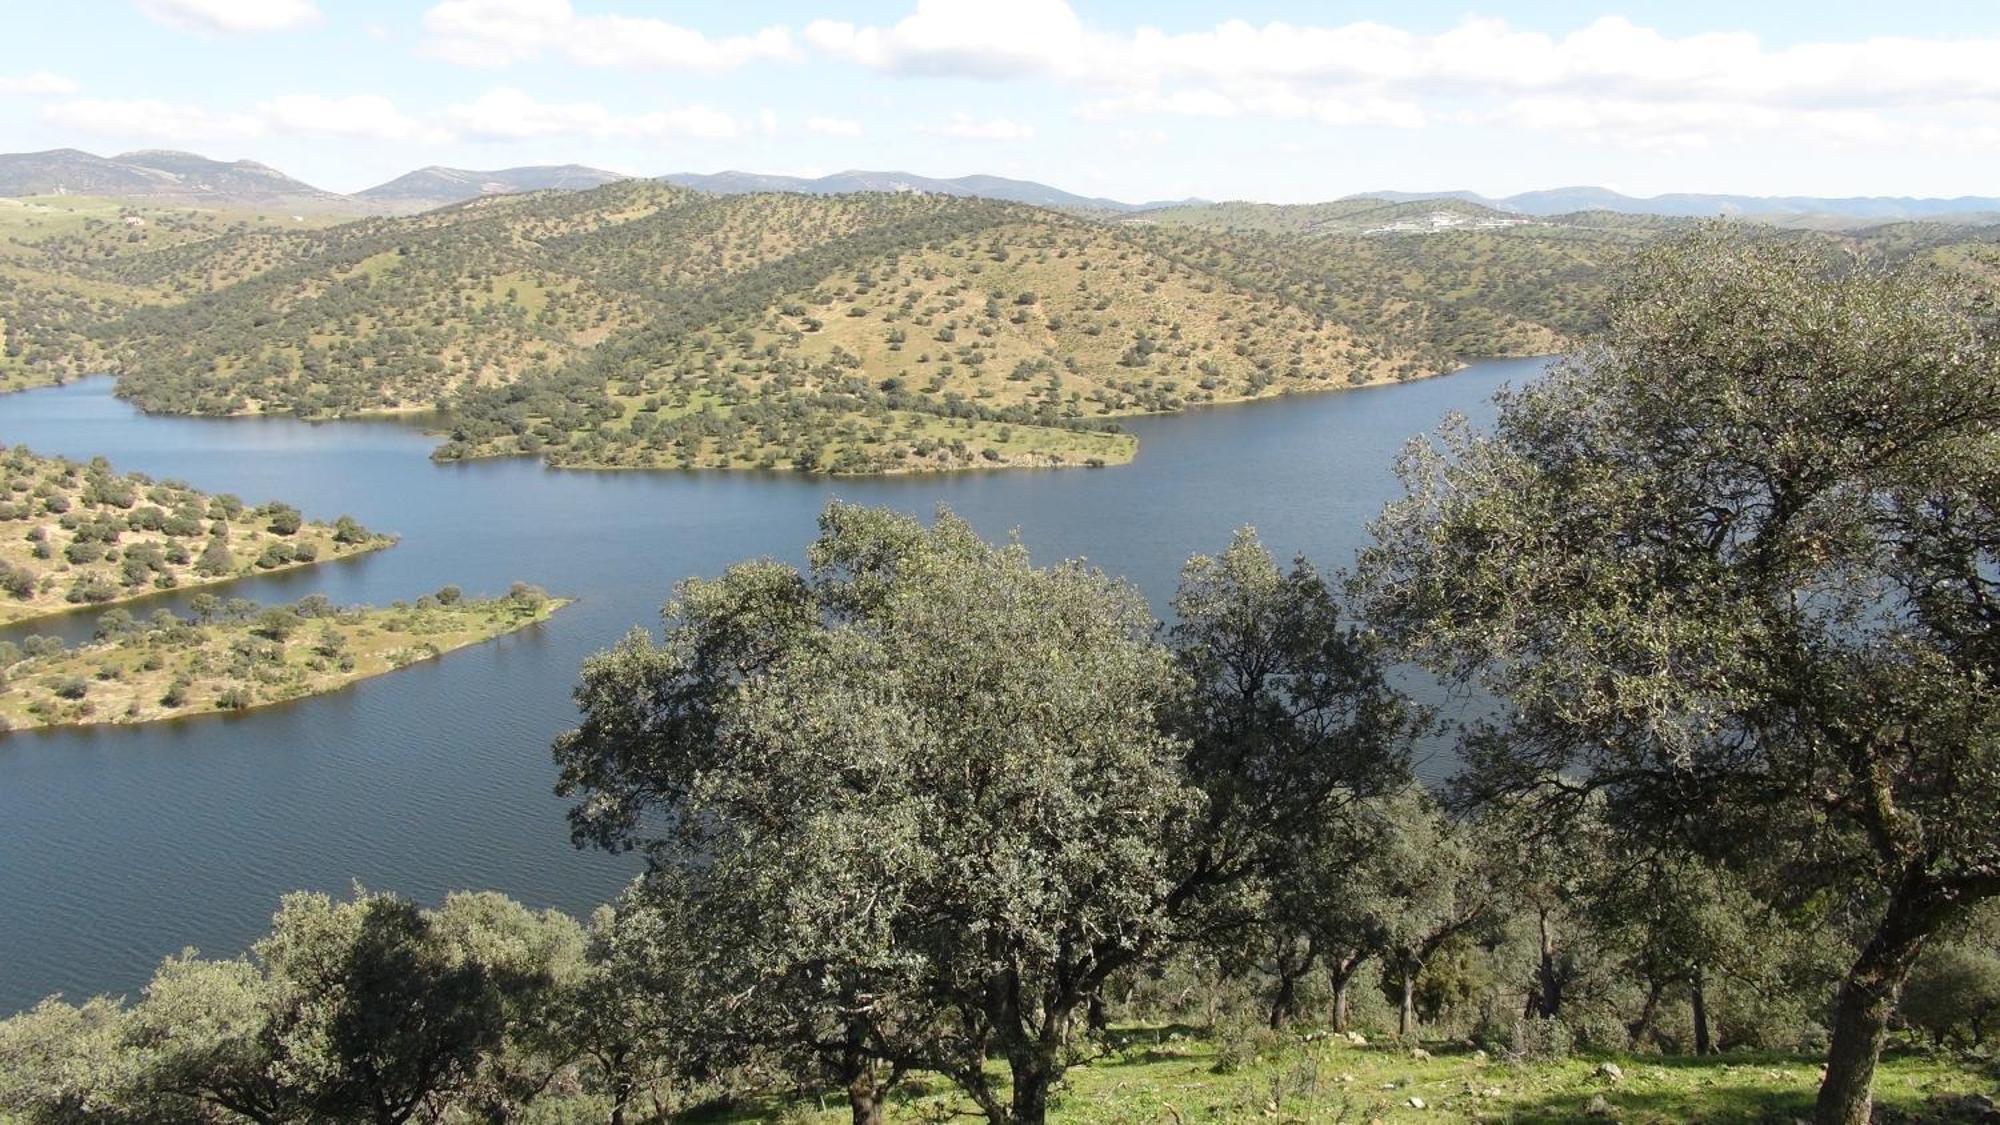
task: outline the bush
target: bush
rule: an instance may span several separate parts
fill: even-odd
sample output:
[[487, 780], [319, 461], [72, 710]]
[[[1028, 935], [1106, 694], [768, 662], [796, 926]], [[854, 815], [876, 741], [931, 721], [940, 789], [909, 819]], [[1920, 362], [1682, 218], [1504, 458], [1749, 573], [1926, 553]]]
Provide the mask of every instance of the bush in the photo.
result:
[[1576, 1050], [1576, 1038], [1572, 1029], [1561, 1019], [1522, 1018], [1514, 1023], [1503, 1047], [1510, 1057], [1521, 1060], [1542, 1061], [1554, 1061], [1569, 1058]]

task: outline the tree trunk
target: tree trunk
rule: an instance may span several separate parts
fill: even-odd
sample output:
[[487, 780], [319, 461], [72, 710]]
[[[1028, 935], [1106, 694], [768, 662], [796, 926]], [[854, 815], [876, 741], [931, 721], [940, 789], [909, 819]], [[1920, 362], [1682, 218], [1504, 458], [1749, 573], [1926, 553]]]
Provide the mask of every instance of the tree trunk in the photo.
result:
[[1693, 1019], [1694, 1051], [1697, 1056], [1706, 1056], [1712, 1053], [1712, 1042], [1705, 993], [1705, 982], [1703, 974], [1697, 969], [1691, 980], [1691, 1003]]
[[621, 1072], [612, 1083], [611, 1093], [612, 1105], [608, 1125], [626, 1125], [627, 1117], [627, 1107], [635, 1092], [635, 1084]]
[[1328, 975], [1332, 993], [1332, 1025], [1336, 1032], [1347, 1032], [1350, 1024], [1350, 1006], [1349, 985], [1367, 959], [1367, 954], [1356, 953], [1345, 956], [1332, 956], [1328, 958], [1329, 971]]
[[1913, 875], [1898, 887], [1875, 934], [1844, 979], [1836, 1004], [1825, 1077], [1819, 1091], [1815, 1113], [1815, 1125], [1867, 1125], [1871, 1116], [1873, 1078], [1900, 990], [1930, 934], [1950, 915], [1951, 895]]
[[1548, 909], [1538, 912], [1539, 956], [1536, 1007], [1536, 1012], [1542, 1019], [1554, 1019], [1560, 1012], [1562, 987], [1556, 969], [1556, 945]]
[[1281, 965], [1279, 971], [1279, 978], [1277, 992], [1272, 1004], [1269, 1017], [1269, 1025], [1272, 1031], [1280, 1030], [1293, 1016], [1297, 1001], [1297, 980], [1295, 975], [1289, 972]]
[[864, 1074], [855, 1078], [848, 1084], [848, 1094], [852, 1125], [882, 1125], [883, 1119], [882, 1093], [872, 1075]]
[[1093, 1033], [1102, 1033], [1108, 1030], [1108, 1016], [1104, 999], [1101, 990], [1091, 993], [1087, 1007], [1087, 1026]]
[[1630, 1045], [1635, 1050], [1640, 1047], [1645, 1036], [1651, 1028], [1664, 987], [1663, 982], [1656, 979], [1648, 981], [1648, 992], [1640, 1013], [1636, 1019], [1627, 1026]]
[[1416, 1027], [1414, 1001], [1416, 973], [1413, 966], [1405, 964], [1401, 972], [1401, 1000], [1399, 1012], [1398, 1035], [1406, 1039], [1414, 1035]]
[[1048, 1093], [1053, 1081], [1053, 1067], [1037, 1052], [1032, 1051], [1016, 1057], [1009, 1063], [1012, 1080], [1011, 1125], [1045, 1125], [1047, 1117]]

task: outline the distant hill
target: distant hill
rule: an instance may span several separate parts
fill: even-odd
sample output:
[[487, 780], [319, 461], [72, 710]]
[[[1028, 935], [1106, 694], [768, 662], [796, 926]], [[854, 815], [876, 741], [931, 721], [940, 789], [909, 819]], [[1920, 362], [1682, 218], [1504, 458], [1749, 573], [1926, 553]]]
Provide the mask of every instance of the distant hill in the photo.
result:
[[1967, 221], [1990, 221], [1994, 212], [2000, 212], [2000, 197], [1820, 197], [1677, 193], [1641, 198], [1594, 186], [1575, 186], [1519, 193], [1494, 199], [1463, 190], [1432, 192], [1374, 191], [1345, 198], [1406, 202], [1447, 199], [1474, 202], [1503, 211], [1541, 217], [1592, 211], [1688, 218], [1740, 218], [1781, 223], [1833, 218], [1860, 224], [1960, 217]]
[[72, 148], [31, 153], [0, 154], [0, 196], [86, 195], [174, 205], [290, 208], [319, 212], [358, 209], [350, 198], [314, 187], [260, 163], [249, 161], [220, 162], [194, 154], [167, 150], [136, 151], [106, 158]]
[[789, 192], [818, 195], [831, 195], [861, 192], [920, 192], [950, 196], [983, 198], [1057, 209], [1127, 213], [1201, 202], [1196, 200], [1131, 203], [1100, 197], [1086, 197], [1040, 183], [988, 175], [971, 175], [946, 179], [893, 171], [850, 170], [814, 178], [731, 171], [710, 174], [671, 173], [658, 178], [677, 185], [714, 194], [743, 194], [761, 192]]
[[547, 166], [531, 166], [482, 171], [432, 166], [413, 171], [390, 181], [355, 193], [356, 198], [403, 210], [422, 210], [484, 196], [542, 190], [585, 190], [627, 178], [619, 173], [577, 164]]

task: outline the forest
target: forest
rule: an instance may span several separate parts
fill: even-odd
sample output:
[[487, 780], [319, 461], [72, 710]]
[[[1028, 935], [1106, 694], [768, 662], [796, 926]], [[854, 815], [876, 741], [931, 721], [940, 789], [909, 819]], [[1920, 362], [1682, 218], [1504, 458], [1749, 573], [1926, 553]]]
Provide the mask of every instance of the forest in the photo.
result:
[[[1490, 428], [1448, 422], [1399, 459], [1401, 486], [1349, 569], [1275, 559], [1250, 529], [1187, 564], [1163, 620], [1128, 583], [1076, 560], [1037, 565], [1022, 543], [990, 544], [947, 510], [930, 519], [833, 502], [801, 567], [761, 559], [677, 584], [660, 632], [640, 626], [580, 670], [577, 725], [552, 747], [576, 843], [642, 857], [645, 873], [587, 920], [468, 892], [428, 907], [382, 891], [290, 895], [248, 952], [171, 957], [137, 997], [49, 1001], [0, 1024], [0, 1113], [25, 1122], [893, 1121], [1572, 1120], [1990, 1121], [2000, 994], [2000, 716], [1994, 623], [2000, 608], [2000, 328], [1989, 283], [1921, 253], [1887, 264], [1800, 239], [1744, 239], [1714, 228], [1639, 247], [1606, 282], [1596, 322], [1546, 378], [1504, 393]], [[1488, 704], [1456, 718], [1416, 702], [1411, 668]], [[1413, 757], [1443, 739], [1459, 767], [1442, 785], [1418, 784]]]

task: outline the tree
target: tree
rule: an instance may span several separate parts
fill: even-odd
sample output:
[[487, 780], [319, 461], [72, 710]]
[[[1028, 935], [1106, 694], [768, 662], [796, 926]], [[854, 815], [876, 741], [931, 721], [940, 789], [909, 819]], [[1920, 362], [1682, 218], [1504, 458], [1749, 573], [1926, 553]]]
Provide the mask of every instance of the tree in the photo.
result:
[[512, 1121], [547, 1091], [558, 1076], [580, 1053], [580, 1047], [563, 1035], [556, 1013], [570, 1002], [586, 976], [584, 929], [572, 918], [555, 910], [533, 911], [499, 893], [454, 893], [448, 896], [442, 906], [428, 916], [433, 932], [459, 966], [476, 969], [491, 991], [500, 1024], [498, 1040], [479, 1055], [464, 1098], [480, 1119], [497, 1123]]
[[[889, 1085], [913, 1066], [948, 1073], [993, 1121], [1041, 1122], [1081, 1014], [1115, 972], [1249, 924], [1259, 883], [1280, 878], [1292, 838], [1321, 831], [1338, 809], [1401, 779], [1413, 714], [1387, 684], [1371, 643], [1343, 622], [1325, 584], [1304, 564], [1283, 573], [1247, 533], [1221, 557], [1190, 562], [1169, 649], [1133, 590], [1075, 562], [1036, 569], [1021, 546], [991, 547], [946, 512], [928, 529], [910, 517], [835, 504], [823, 514], [809, 577], [774, 563], [740, 564], [715, 581], [682, 584], [664, 645], [641, 633], [587, 664], [579, 696], [585, 721], [556, 745], [578, 841], [646, 850], [655, 875], [700, 897], [698, 915], [733, 920], [714, 937], [730, 954], [713, 972], [755, 983], [757, 998], [722, 1021], [750, 1044], [787, 1046], [800, 1066], [847, 1086], [857, 1122], [874, 1120]], [[1008, 1064], [1013, 1088], [1004, 1098], [985, 1067], [992, 1055]]]
[[195, 563], [195, 571], [202, 576], [219, 577], [233, 574], [238, 567], [225, 535], [215, 535], [210, 537]]
[[[1218, 557], [1195, 556], [1185, 565], [1173, 604], [1178, 619], [1168, 635], [1189, 689], [1172, 725], [1189, 746], [1183, 772], [1203, 793], [1203, 811], [1177, 843], [1178, 896], [1190, 901], [1207, 891], [1262, 889], [1253, 884], [1290, 880], [1301, 847], [1350, 845], [1352, 824], [1340, 814], [1359, 802], [1393, 791], [1409, 781], [1408, 746], [1426, 719], [1389, 685], [1378, 645], [1347, 622], [1326, 583], [1305, 559], [1282, 571], [1251, 530], [1244, 529]], [[1248, 921], [1225, 913], [1207, 924]]]
[[1898, 990], [1930, 936], [2000, 889], [2000, 709], [1993, 676], [2000, 591], [2000, 379], [1991, 308], [1956, 280], [1933, 273], [1830, 266], [1794, 246], [1739, 247], [1712, 233], [1647, 254], [1621, 290], [1604, 336], [1535, 385], [1505, 394], [1490, 437], [1449, 427], [1440, 447], [1414, 448], [1400, 467], [1408, 494], [1384, 510], [1356, 584], [1373, 622], [1413, 657], [1506, 700], [1504, 727], [1471, 745], [1468, 780], [1475, 792], [1525, 792], [1553, 805], [1601, 792], [1611, 822], [1635, 834], [1778, 851], [1796, 883], [1847, 895], [1871, 919], [1840, 992], [1816, 1118], [1824, 1125], [1857, 1125], [1868, 1118], [1873, 1075]]
[[2000, 1018], [2000, 912], [1989, 907], [1976, 912], [1968, 924], [1947, 935], [1946, 940], [1929, 946], [1914, 968], [1902, 996], [1899, 1014], [1909, 1026], [1926, 1034], [1939, 1046], [1951, 1041], [1976, 1049], [1982, 1047]]
[[[927, 1060], [958, 1082], [994, 1122], [1041, 1123], [1078, 1013], [1105, 978], [1165, 931], [1166, 823], [1189, 814], [1199, 795], [1181, 779], [1182, 747], [1161, 729], [1160, 714], [1175, 701], [1181, 683], [1136, 592], [1076, 563], [1036, 569], [1020, 546], [992, 547], [947, 513], [928, 529], [906, 516], [834, 504], [823, 514], [809, 579], [775, 563], [742, 564], [715, 581], [683, 583], [664, 646], [639, 633], [587, 664], [579, 695], [585, 722], [557, 743], [565, 792], [589, 791], [571, 815], [580, 840], [646, 848], [654, 865], [672, 869], [690, 856], [742, 856], [781, 893], [796, 887], [782, 873], [799, 868], [825, 880], [799, 908], [824, 921], [838, 957], [832, 978], [873, 988], [883, 964], [911, 960], [948, 1025], [930, 1037]], [[984, 1068], [990, 1053], [1007, 1062], [1013, 1089], [1004, 1099]], [[676, 812], [663, 830], [646, 817], [656, 807]]]
[[305, 1089], [316, 1111], [394, 1125], [407, 1121], [432, 1098], [462, 1091], [478, 1072], [482, 1055], [499, 1047], [504, 1031], [501, 1000], [484, 965], [456, 955], [430, 918], [408, 901], [383, 895], [364, 895], [340, 904], [321, 894], [289, 894], [274, 920], [272, 933], [254, 947], [276, 990], [267, 1033], [279, 1042], [281, 1071]]
[[127, 1013], [114, 1001], [98, 997], [78, 1006], [51, 998], [24, 1013], [0, 1022], [0, 1117], [28, 1125], [69, 1125], [84, 1122], [118, 1125], [153, 1120], [131, 1096], [138, 1062], [124, 1044]]

